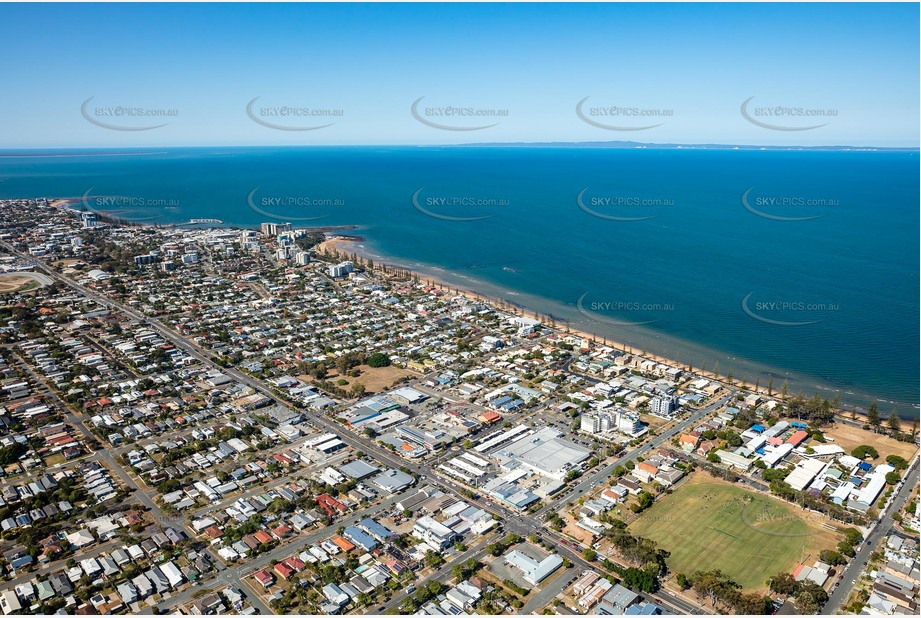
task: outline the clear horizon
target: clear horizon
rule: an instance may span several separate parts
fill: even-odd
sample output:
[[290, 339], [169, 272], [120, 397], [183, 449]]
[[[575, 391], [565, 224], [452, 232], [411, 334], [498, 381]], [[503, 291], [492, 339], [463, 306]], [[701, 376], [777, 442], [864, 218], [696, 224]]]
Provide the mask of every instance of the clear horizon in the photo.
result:
[[161, 149], [254, 148], [402, 148], [487, 148], [526, 147], [566, 148], [575, 147], [609, 149], [627, 149], [640, 148], [653, 150], [658, 149], [707, 149], [711, 150], [728, 149], [750, 150], [761, 149], [781, 151], [785, 150], [842, 151], [850, 150], [869, 151], [920, 151], [920, 146], [858, 146], [845, 144], [811, 145], [726, 144], [658, 143], [639, 143], [635, 146], [618, 146], [602, 145], [606, 142], [534, 142], [499, 142], [440, 144], [294, 144], [216, 144], [137, 146], [101, 146], [83, 147], [79, 146], [47, 147], [0, 148], [0, 153], [14, 155], [20, 153], [34, 152], [54, 153], [74, 151], [98, 151], [104, 154], [119, 154], [124, 152], [149, 150], [153, 148]]
[[733, 4], [316, 4], [53, 4], [0, 6], [0, 34], [4, 37], [7, 96], [0, 103], [6, 126], [0, 148], [7, 150], [97, 148], [331, 146], [439, 146], [630, 141], [659, 144], [796, 147], [919, 148], [919, 5], [911, 3]]

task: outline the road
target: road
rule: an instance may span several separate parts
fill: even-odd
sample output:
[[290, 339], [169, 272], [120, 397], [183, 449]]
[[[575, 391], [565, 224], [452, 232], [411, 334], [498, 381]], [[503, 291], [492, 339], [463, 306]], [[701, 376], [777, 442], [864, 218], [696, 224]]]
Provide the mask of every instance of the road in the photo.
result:
[[[420, 581], [415, 583], [417, 589], [423, 587], [428, 581], [445, 581], [448, 577], [453, 566], [460, 564], [470, 559], [479, 560], [485, 553], [485, 547], [494, 539], [490, 534], [478, 540], [478, 542], [464, 552], [447, 563]], [[382, 605], [370, 608], [364, 613], [379, 614], [383, 613], [388, 610], [399, 606], [408, 595], [395, 594], [392, 598]]]
[[69, 556], [40, 566], [29, 571], [25, 571], [18, 575], [2, 582], [4, 589], [13, 587], [19, 584], [29, 582], [42, 575], [49, 574], [59, 570], [65, 569], [67, 561], [71, 558], [79, 558], [79, 560], [94, 558], [102, 554], [110, 552], [120, 548], [124, 548], [124, 544], [115, 540], [111, 540], [97, 545], [91, 549], [79, 552], [79, 556]]
[[542, 521], [543, 516], [549, 511], [558, 508], [560, 502], [577, 498], [608, 478], [616, 467], [623, 465], [661, 446], [718, 409], [731, 399], [732, 394], [727, 394], [721, 398], [694, 412], [690, 416], [650, 439], [638, 448], [617, 459], [613, 462], [588, 475], [584, 476], [581, 481], [563, 496], [548, 503], [532, 516]]
[[[239, 370], [218, 365], [207, 352], [154, 318], [96, 292], [58, 273], [41, 262], [32, 260], [38, 268], [104, 306], [116, 308], [127, 316], [145, 324], [168, 341], [202, 363], [229, 376], [289, 408], [268, 386]], [[316, 412], [306, 412], [310, 423], [324, 430], [336, 433], [348, 445], [396, 468], [404, 467], [417, 474], [436, 476], [430, 464], [417, 464], [403, 459], [380, 447], [372, 440], [352, 433], [337, 423]], [[729, 400], [730, 394], [694, 412], [686, 419], [648, 441], [644, 445], [586, 477], [576, 485], [573, 495], [578, 496], [609, 476], [615, 467], [644, 454], [661, 445]], [[493, 503], [466, 496], [450, 481], [440, 486], [445, 491], [492, 514], [499, 516], [508, 531], [524, 536], [536, 533], [541, 529], [542, 515], [549, 509], [556, 508], [565, 496], [549, 502], [540, 511], [530, 516], [511, 512]], [[253, 570], [273, 559], [289, 556], [306, 543], [306, 537], [295, 544], [285, 545], [248, 563], [247, 570]], [[581, 558], [579, 553], [561, 544], [557, 550], [572, 562], [584, 568], [595, 568]], [[675, 611], [682, 611], [682, 605], [688, 604], [660, 593], [654, 600]], [[192, 588], [160, 604], [160, 609], [167, 609], [192, 598]], [[163, 514], [146, 493], [138, 490], [144, 504], [165, 521], [173, 521]], [[201, 580], [196, 587], [200, 587], [212, 578], [222, 582], [227, 576], [223, 572], [216, 577], [212, 576]], [[8, 251], [25, 259], [32, 259], [1, 241]], [[112, 460], [113, 467], [124, 479], [127, 475], [118, 463]], [[356, 520], [369, 515], [369, 509], [350, 517]], [[227, 570], [239, 575], [239, 568]], [[132, 481], [129, 486], [137, 488]]]
[[549, 582], [542, 585], [541, 589], [526, 603], [518, 613], [521, 615], [527, 615], [536, 614], [551, 602], [555, 597], [576, 580], [581, 572], [577, 569], [568, 569], [561, 572]]
[[[663, 590], [660, 590], [653, 594], [636, 592], [643, 600], [663, 606], [669, 613], [678, 614], [688, 614], [701, 613], [699, 609], [682, 599], [673, 596]], [[578, 572], [585, 570], [600, 570], [597, 564], [588, 562], [583, 558], [581, 553], [569, 545], [563, 545], [561, 536], [549, 531], [544, 533], [556, 538], [556, 551], [562, 556], [572, 562]]]
[[[275, 561], [279, 561], [297, 554], [307, 546], [326, 539], [337, 527], [355, 525], [359, 521], [389, 508], [403, 498], [402, 494], [395, 494], [381, 502], [336, 522], [334, 527], [322, 528], [312, 533], [299, 535], [294, 542], [283, 544], [238, 566], [223, 567], [218, 574], [199, 581], [197, 586], [172, 597], [158, 604], [160, 611], [165, 612], [177, 606], [192, 600], [194, 593], [206, 583], [213, 584], [220, 588], [228, 586], [247, 587], [248, 585], [244, 580], [253, 572], [263, 568]], [[259, 599], [249, 588], [246, 595], [250, 601]], [[261, 612], [269, 614], [273, 613], [259, 600]]]
[[880, 545], [891, 532], [894, 522], [892, 515], [906, 504], [919, 481], [919, 460], [917, 456], [903, 478], [901, 487], [893, 497], [877, 523], [845, 568], [837, 587], [831, 594], [822, 611], [823, 614], [836, 614], [844, 604], [867, 565], [871, 554], [878, 549]]

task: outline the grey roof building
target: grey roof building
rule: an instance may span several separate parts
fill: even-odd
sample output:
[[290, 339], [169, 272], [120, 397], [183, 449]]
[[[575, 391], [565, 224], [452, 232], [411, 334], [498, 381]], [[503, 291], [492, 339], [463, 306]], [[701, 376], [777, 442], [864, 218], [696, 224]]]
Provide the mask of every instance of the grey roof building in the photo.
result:
[[370, 482], [384, 491], [391, 493], [396, 493], [410, 486], [414, 483], [415, 479], [410, 475], [394, 469], [389, 469], [384, 472], [374, 477]]
[[377, 467], [371, 465], [361, 460], [356, 460], [339, 467], [339, 470], [346, 476], [357, 480], [361, 480], [379, 471]]

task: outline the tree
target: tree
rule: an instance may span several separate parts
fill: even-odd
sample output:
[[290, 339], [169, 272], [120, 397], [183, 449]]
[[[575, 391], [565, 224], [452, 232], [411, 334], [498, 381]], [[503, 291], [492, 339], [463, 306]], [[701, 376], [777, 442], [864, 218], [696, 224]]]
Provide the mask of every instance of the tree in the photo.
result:
[[707, 597], [714, 606], [719, 602], [726, 604], [732, 604], [737, 598], [739, 585], [717, 569], [712, 571], [703, 572], [697, 571], [691, 575], [690, 581], [695, 592], [700, 596]]
[[683, 573], [679, 572], [676, 576], [676, 582], [681, 589], [684, 590], [688, 589], [690, 586], [687, 576]]
[[374, 602], [373, 601], [372, 597], [366, 593], [360, 593], [356, 598], [357, 603], [362, 606], [367, 606]]
[[597, 552], [591, 548], [587, 548], [582, 551], [582, 557], [588, 562], [594, 562], [597, 557]]
[[875, 429], [873, 430], [878, 430], [881, 424], [878, 406], [876, 399], [870, 406], [867, 413], [867, 420], [870, 425]]
[[891, 465], [897, 470], [902, 470], [907, 469], [908, 463], [903, 457], [896, 455], [890, 455], [886, 457], [886, 462]]
[[443, 586], [440, 581], [435, 580], [431, 580], [426, 584], [426, 588], [429, 594], [433, 597], [437, 597], [443, 590]]
[[376, 352], [367, 357], [366, 363], [368, 366], [376, 368], [389, 366], [392, 363], [388, 356], [380, 352]]
[[640, 512], [648, 508], [653, 504], [654, 500], [654, 496], [649, 492], [645, 491], [641, 491], [637, 496], [637, 503], [630, 508], [635, 512]]
[[804, 615], [813, 615], [819, 612], [820, 607], [814, 596], [808, 592], [799, 592], [795, 598], [795, 605]]
[[822, 550], [820, 553], [820, 560], [832, 566], [842, 565], [847, 562], [846, 558], [839, 552], [832, 550]]
[[29, 449], [26, 445], [17, 442], [10, 445], [0, 448], [0, 465], [6, 466], [18, 461]]
[[843, 534], [846, 542], [851, 545], [854, 546], [858, 545], [863, 539], [861, 532], [855, 528], [850, 527], [841, 530], [840, 532]]
[[896, 412], [893, 411], [890, 415], [887, 420], [887, 424], [889, 428], [893, 433], [897, 433], [901, 432], [901, 422], [899, 417]]
[[879, 457], [879, 453], [874, 447], [867, 445], [861, 445], [852, 450], [851, 455], [859, 459], [865, 459], [868, 457], [871, 459], [875, 459]]
[[846, 540], [838, 543], [837, 548], [838, 552], [845, 555], [849, 557], [854, 557], [856, 554], [856, 552], [853, 545]]
[[768, 597], [754, 593], [748, 594], [738, 594], [732, 604], [733, 608], [736, 614], [745, 615], [770, 615], [772, 612], [772, 600]]
[[887, 484], [891, 485], [895, 485], [900, 481], [900, 476], [898, 472], [894, 471], [885, 474], [885, 480]]
[[777, 574], [770, 579], [768, 583], [771, 591], [783, 595], [788, 596], [794, 593], [797, 588], [797, 583], [791, 573], [783, 572]]
[[798, 595], [805, 593], [811, 595], [816, 602], [820, 607], [826, 603], [828, 599], [828, 595], [822, 586], [820, 586], [814, 582], [807, 580], [798, 584], [799, 590]]

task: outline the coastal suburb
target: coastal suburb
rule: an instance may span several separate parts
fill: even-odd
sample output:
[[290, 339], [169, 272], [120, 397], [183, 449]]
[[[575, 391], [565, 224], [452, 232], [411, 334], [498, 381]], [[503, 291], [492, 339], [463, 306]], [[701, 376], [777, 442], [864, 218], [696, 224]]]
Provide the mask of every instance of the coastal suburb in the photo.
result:
[[81, 207], [77, 200], [47, 199], [0, 200], [0, 608], [4, 614], [476, 615], [918, 614], [918, 422], [885, 412], [870, 400], [860, 413], [819, 395], [792, 392], [783, 381], [752, 384], [577, 330], [559, 319], [370, 258], [343, 229], [306, 228], [271, 220], [254, 229], [232, 228], [206, 218], [168, 227], [132, 223]]

